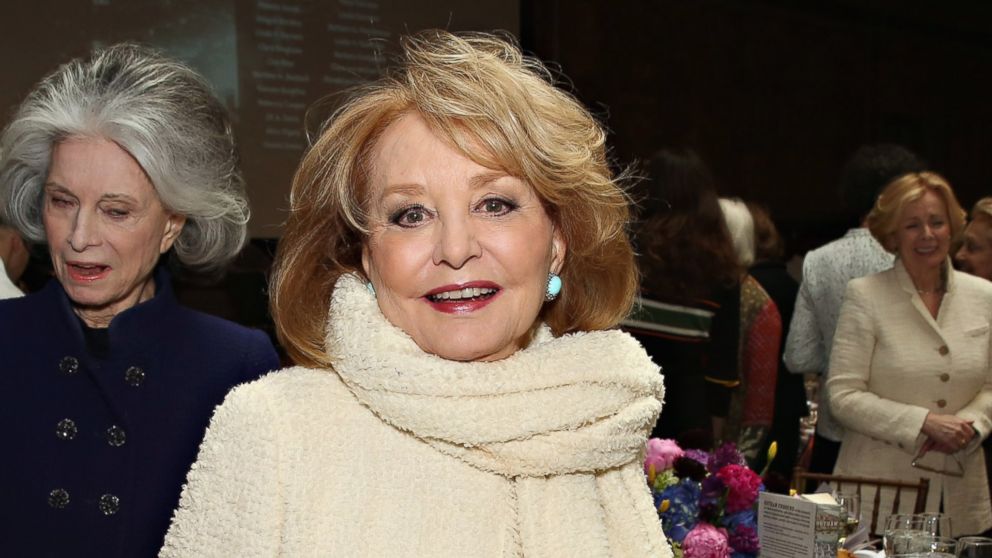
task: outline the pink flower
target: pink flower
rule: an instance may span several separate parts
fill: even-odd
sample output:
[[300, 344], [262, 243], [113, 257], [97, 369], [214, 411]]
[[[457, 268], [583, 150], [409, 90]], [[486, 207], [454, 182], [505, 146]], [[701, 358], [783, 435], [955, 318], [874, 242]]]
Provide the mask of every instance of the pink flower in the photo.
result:
[[699, 522], [686, 536], [682, 543], [683, 554], [684, 558], [730, 558], [730, 553], [727, 531], [722, 528], [717, 528], [710, 524], [703, 522]]
[[672, 467], [675, 460], [684, 455], [683, 451], [674, 440], [667, 439], [651, 438], [647, 443], [647, 452], [644, 464], [645, 473], [648, 473], [651, 465], [653, 465], [657, 474]]
[[756, 500], [761, 483], [761, 478], [753, 471], [742, 465], [727, 465], [718, 471], [716, 476], [725, 482], [728, 488], [726, 508], [726, 513], [733, 513], [751, 508]]

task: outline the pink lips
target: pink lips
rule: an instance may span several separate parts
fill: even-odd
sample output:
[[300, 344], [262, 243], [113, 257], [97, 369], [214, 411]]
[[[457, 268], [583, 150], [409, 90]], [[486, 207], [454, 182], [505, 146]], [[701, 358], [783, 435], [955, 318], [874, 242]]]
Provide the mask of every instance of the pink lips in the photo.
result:
[[94, 282], [104, 278], [109, 274], [112, 268], [106, 265], [83, 262], [65, 262], [65, 267], [70, 278], [74, 281], [84, 283]]
[[[423, 296], [423, 300], [433, 308], [438, 311], [451, 314], [462, 313], [470, 313], [481, 309], [491, 303], [501, 294], [502, 290], [499, 285], [488, 281], [473, 281], [468, 283], [447, 285], [433, 289]], [[452, 300], [430, 298], [441, 293], [459, 290], [467, 288], [495, 289], [494, 293], [483, 297]]]

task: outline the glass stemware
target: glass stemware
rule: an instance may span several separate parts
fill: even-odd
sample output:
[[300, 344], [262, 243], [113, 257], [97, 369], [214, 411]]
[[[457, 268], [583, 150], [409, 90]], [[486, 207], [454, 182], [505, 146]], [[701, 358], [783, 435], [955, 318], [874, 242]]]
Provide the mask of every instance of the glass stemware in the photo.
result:
[[951, 527], [951, 518], [945, 514], [932, 512], [919, 514], [922, 519], [923, 530], [932, 535], [937, 536], [949, 537], [952, 536]]
[[894, 542], [894, 551], [891, 558], [955, 558], [956, 542], [953, 538], [948, 537], [934, 536], [925, 533], [905, 538], [897, 538]]
[[835, 500], [841, 507], [842, 514], [841, 518], [843, 534], [844, 538], [851, 536], [858, 528], [861, 518], [861, 510], [860, 495], [856, 493], [848, 493], [838, 492], [835, 496]]
[[924, 530], [924, 519], [921, 515], [907, 514], [891, 514], [886, 519], [883, 534], [883, 547], [887, 558], [914, 546], [914, 541], [926, 536], [933, 536]]
[[955, 550], [955, 556], [959, 558], [992, 558], [992, 538], [982, 537], [962, 537], [958, 539]]

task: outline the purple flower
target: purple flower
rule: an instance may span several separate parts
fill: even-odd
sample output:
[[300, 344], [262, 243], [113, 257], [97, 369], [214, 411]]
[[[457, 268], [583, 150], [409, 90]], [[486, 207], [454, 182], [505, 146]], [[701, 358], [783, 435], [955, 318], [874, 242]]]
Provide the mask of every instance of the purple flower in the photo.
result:
[[702, 450], [696, 449], [689, 449], [684, 452], [685, 457], [689, 458], [696, 461], [704, 466], [707, 465], [710, 457], [708, 453]]
[[753, 554], [758, 553], [760, 549], [760, 545], [756, 529], [750, 526], [741, 525], [729, 532], [729, 543], [735, 552]]
[[732, 442], [726, 442], [714, 451], [707, 464], [707, 469], [711, 474], [715, 474], [727, 465], [746, 465], [746, 462], [742, 454], [737, 450], [736, 445]]
[[723, 480], [715, 476], [709, 476], [704, 479], [701, 484], [701, 490], [699, 503], [700, 513], [700, 518], [705, 521], [715, 524], [719, 518], [721, 511], [722, 503], [725, 497], [727, 488]]

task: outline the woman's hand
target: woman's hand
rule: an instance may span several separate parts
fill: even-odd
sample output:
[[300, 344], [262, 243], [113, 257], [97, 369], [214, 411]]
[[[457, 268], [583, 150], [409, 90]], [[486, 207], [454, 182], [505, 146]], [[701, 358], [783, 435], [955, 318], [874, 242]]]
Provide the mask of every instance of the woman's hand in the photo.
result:
[[930, 412], [926, 418], [921, 432], [930, 439], [923, 447], [946, 453], [952, 453], [960, 450], [967, 446], [976, 433], [972, 425], [974, 421], [962, 419], [954, 415], [938, 414]]

